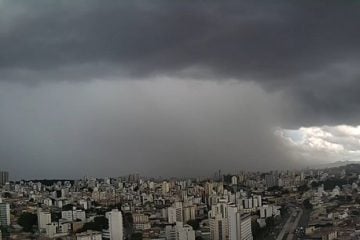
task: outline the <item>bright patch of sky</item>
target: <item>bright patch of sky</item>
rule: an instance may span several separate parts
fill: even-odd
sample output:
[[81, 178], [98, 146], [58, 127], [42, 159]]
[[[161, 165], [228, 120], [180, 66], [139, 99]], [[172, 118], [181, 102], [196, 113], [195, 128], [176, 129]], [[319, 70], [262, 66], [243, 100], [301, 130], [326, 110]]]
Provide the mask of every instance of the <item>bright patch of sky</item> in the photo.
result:
[[331, 126], [323, 125], [325, 126], [303, 127], [296, 129], [278, 129], [274, 132], [282, 139], [284, 143], [296, 157], [303, 160], [314, 161], [331, 162], [347, 160], [354, 161], [360, 160], [360, 126], [341, 125]]

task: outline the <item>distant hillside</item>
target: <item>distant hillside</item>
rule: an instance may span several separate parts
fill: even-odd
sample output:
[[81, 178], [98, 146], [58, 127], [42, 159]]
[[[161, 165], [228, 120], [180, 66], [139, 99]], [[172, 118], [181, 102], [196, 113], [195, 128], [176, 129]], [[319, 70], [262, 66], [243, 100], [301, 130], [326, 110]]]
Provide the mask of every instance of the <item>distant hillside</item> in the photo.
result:
[[334, 168], [340, 167], [352, 164], [360, 164], [360, 161], [338, 161], [336, 162], [324, 164], [316, 165], [313, 167], [311, 168], [317, 169]]

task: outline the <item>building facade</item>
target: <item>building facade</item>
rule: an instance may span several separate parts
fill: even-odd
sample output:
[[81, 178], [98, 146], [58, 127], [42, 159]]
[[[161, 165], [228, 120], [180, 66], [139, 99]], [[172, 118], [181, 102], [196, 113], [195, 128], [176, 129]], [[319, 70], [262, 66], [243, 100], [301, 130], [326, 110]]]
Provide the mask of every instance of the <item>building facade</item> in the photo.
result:
[[108, 221], [109, 219], [109, 224], [110, 240], [122, 240], [123, 238], [123, 225], [122, 212], [117, 209], [113, 209], [112, 211], [107, 213]]
[[1, 201], [0, 206], [0, 225], [3, 226], [9, 226], [10, 224], [10, 205], [7, 203], [2, 203]]
[[2, 186], [6, 184], [8, 181], [9, 183], [9, 173], [6, 171], [0, 171], [0, 186]]

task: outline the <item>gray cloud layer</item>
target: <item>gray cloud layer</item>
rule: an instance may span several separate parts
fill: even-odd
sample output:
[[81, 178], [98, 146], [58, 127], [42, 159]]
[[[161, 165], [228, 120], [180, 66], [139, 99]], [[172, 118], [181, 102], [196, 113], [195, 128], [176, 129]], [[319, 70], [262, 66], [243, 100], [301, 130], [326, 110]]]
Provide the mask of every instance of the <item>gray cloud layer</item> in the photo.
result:
[[40, 78], [51, 79], [86, 79], [99, 77], [124, 75], [145, 78], [151, 75], [201, 76], [205, 78], [225, 79], [230, 78], [260, 82], [265, 87], [275, 89], [284, 89], [299, 100], [302, 113], [315, 115], [312, 120], [333, 122], [334, 112], [341, 121], [355, 121], [358, 117], [359, 103], [358, 94], [360, 87], [358, 83], [359, 71], [360, 30], [358, 26], [360, 5], [355, 1], [231, 1], [224, 3], [216, 1], [125, 1], [109, 1], [105, 3], [97, 1], [15, 1], [3, 0], [1, 4], [0, 21], [0, 59], [1, 79], [19, 79], [29, 81]]
[[[292, 126], [355, 123], [359, 120], [360, 100], [359, 67], [360, 33], [358, 25], [360, 5], [354, 1], [193, 1], [96, 1], [90, 0], [70, 1], [0, 0], [0, 99], [0, 124], [3, 159], [13, 159], [6, 165], [14, 170], [19, 162], [43, 167], [32, 171], [34, 175], [49, 172], [73, 175], [81, 168], [84, 174], [100, 166], [97, 161], [101, 158], [106, 164], [101, 172], [114, 174], [111, 163], [130, 171], [144, 168], [150, 174], [176, 173], [175, 168], [191, 174], [210, 171], [218, 166], [217, 161], [225, 156], [224, 167], [229, 169], [241, 158], [241, 166], [251, 168], [290, 165], [287, 154], [278, 150], [279, 145], [270, 133], [272, 128], [281, 125]], [[218, 85], [210, 81], [202, 81], [198, 96], [180, 80], [194, 82], [188, 79], [233, 80], [242, 82], [234, 86], [231, 81]], [[207, 164], [204, 170], [188, 168], [195, 160]], [[174, 79], [174, 84], [163, 89], [165, 82], [157, 82], [164, 77]], [[65, 163], [75, 164], [74, 172], [64, 169]], [[108, 79], [103, 83], [112, 87], [97, 86], [97, 79]], [[156, 101], [157, 110], [145, 107], [152, 101]], [[136, 79], [142, 91], [128, 84]], [[175, 102], [173, 94], [179, 98], [184, 104]], [[146, 93], [147, 89], [154, 89], [151, 94]], [[110, 80], [125, 80], [118, 83]], [[176, 95], [179, 87], [181, 94]]]

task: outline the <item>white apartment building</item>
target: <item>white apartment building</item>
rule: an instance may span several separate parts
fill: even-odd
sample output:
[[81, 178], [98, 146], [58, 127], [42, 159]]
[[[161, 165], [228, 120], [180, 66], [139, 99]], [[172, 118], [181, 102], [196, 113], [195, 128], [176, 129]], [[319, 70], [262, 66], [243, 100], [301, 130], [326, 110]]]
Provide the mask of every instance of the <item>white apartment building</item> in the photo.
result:
[[172, 207], [170, 207], [167, 209], [168, 223], [173, 224], [171, 223], [176, 223], [176, 208]]
[[251, 227], [251, 218], [250, 214], [242, 214], [235, 205], [229, 205], [228, 208], [228, 216], [229, 240], [251, 240], [253, 239]]
[[185, 206], [183, 209], [183, 218], [184, 222], [189, 222], [187, 221], [192, 220], [196, 219], [196, 206], [194, 205], [188, 205], [190, 206]]
[[40, 208], [38, 208], [37, 211], [38, 224], [39, 232], [44, 232], [46, 230], [46, 226], [51, 223], [51, 213], [46, 211], [44, 211]]
[[72, 210], [64, 211], [61, 212], [62, 218], [70, 221], [74, 221], [80, 219], [78, 220], [85, 221], [86, 219], [86, 215], [85, 211], [81, 210], [75, 210], [76, 209]]
[[176, 225], [172, 226], [170, 225], [166, 226], [165, 231], [166, 236], [166, 240], [195, 240], [195, 232], [191, 226], [186, 224], [185, 225], [181, 222], [176, 222]]
[[109, 226], [110, 240], [123, 240], [123, 230], [122, 213], [118, 209], [114, 209], [110, 212], [106, 212], [108, 213], [106, 214], [109, 221]]
[[182, 222], [184, 221], [183, 214], [183, 207], [182, 202], [175, 202], [172, 206], [168, 208], [168, 222], [171, 223]]
[[242, 209], [238, 208], [235, 204], [231, 203], [224, 202], [220, 202], [214, 205], [213, 204], [211, 211], [209, 211], [210, 239], [213, 240], [251, 240], [253, 239], [251, 227], [251, 218], [250, 214], [243, 214]]
[[9, 226], [10, 224], [10, 205], [7, 203], [2, 203], [2, 201], [0, 198], [0, 225], [3, 226]]
[[52, 222], [46, 225], [45, 228], [46, 236], [50, 238], [54, 238], [66, 236], [68, 235], [71, 229], [71, 224], [70, 222], [66, 222], [60, 221], [58, 222]]
[[228, 206], [227, 208], [228, 203], [224, 201], [220, 202], [217, 202], [219, 203], [212, 205], [211, 210], [210, 212], [209, 210], [209, 215], [210, 235], [212, 240], [223, 240], [227, 239], [229, 234], [228, 229], [228, 219], [227, 221], [228, 215]]

